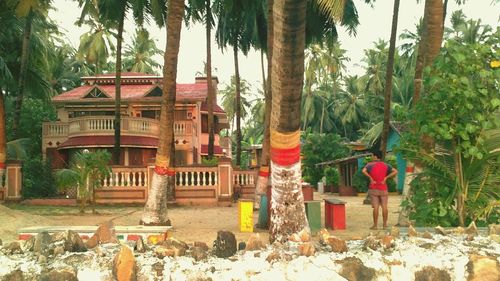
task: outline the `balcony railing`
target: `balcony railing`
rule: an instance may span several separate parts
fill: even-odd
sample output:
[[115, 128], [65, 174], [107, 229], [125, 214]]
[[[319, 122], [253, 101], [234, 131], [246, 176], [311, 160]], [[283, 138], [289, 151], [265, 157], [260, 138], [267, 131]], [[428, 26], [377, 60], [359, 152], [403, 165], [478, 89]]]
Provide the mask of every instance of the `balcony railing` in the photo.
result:
[[[67, 122], [45, 122], [43, 125], [43, 135], [47, 137], [69, 137], [89, 135], [110, 135], [114, 134], [114, 116], [93, 116], [91, 117], [84, 117], [74, 118]], [[154, 119], [122, 116], [121, 121], [121, 134], [126, 135], [155, 136], [159, 136], [159, 121]], [[174, 123], [174, 136], [188, 136], [193, 135], [193, 121], [178, 121]]]

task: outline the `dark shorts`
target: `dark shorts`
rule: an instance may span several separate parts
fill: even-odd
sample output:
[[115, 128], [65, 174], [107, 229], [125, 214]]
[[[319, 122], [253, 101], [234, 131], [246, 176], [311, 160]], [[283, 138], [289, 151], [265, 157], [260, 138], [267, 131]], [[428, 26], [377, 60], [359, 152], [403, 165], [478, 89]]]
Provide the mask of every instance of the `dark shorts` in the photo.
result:
[[387, 207], [388, 201], [388, 192], [387, 190], [369, 189], [368, 191], [371, 199], [371, 203], [373, 208], [378, 208], [380, 204], [383, 207]]

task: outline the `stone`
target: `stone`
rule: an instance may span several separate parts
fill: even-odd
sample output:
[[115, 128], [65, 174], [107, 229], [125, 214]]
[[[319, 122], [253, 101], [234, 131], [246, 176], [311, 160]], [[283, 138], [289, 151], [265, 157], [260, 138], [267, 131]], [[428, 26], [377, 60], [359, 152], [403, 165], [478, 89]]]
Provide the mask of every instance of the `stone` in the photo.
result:
[[388, 249], [394, 247], [395, 245], [394, 241], [394, 237], [390, 235], [387, 235], [381, 239], [381, 243], [384, 249]]
[[289, 241], [294, 242], [301, 242], [301, 238], [299, 234], [297, 233], [295, 233], [291, 235], [288, 239]]
[[65, 253], [65, 248], [61, 246], [56, 246], [53, 251], [53, 254], [57, 256], [57, 255], [61, 255]]
[[25, 240], [26, 241], [22, 244], [22, 248], [23, 252], [33, 251], [35, 240], [35, 236], [31, 236], [29, 239]]
[[435, 233], [438, 234], [445, 236], [449, 234], [451, 232], [445, 229], [440, 226], [436, 226], [438, 227], [435, 227]]
[[252, 251], [259, 250], [265, 247], [260, 237], [259, 233], [253, 233], [249, 238], [246, 244], [246, 250], [248, 251]]
[[489, 237], [490, 239], [498, 243], [500, 243], [500, 235], [496, 234], [490, 234]]
[[194, 247], [198, 247], [204, 249], [202, 250], [208, 251], [209, 249], [208, 245], [204, 242], [194, 242]]
[[24, 281], [25, 279], [23, 273], [20, 269], [17, 269], [3, 276], [2, 281]]
[[310, 256], [314, 256], [315, 252], [315, 248], [313, 243], [309, 242], [303, 242], [305, 243], [301, 243], [298, 247], [298, 252], [300, 256], [304, 256], [308, 257]]
[[218, 257], [223, 258], [227, 258], [235, 254], [237, 249], [236, 247], [237, 245], [235, 236], [232, 232], [228, 231], [218, 231], [217, 235], [217, 239], [214, 242], [213, 250], [215, 255]]
[[96, 247], [98, 244], [99, 246], [99, 238], [98, 236], [94, 234], [92, 237], [87, 240], [85, 244], [88, 249], [92, 249]]
[[153, 280], [163, 280], [163, 279], [164, 262], [160, 261], [155, 263], [151, 266], [151, 268], [155, 274], [155, 277], [157, 277]]
[[75, 271], [71, 268], [66, 268], [68, 269], [55, 269], [48, 271], [50, 272], [42, 273], [39, 280], [42, 281], [78, 281], [77, 275]]
[[430, 249], [434, 248], [434, 244], [432, 243], [425, 243], [418, 245], [418, 246], [424, 249], [430, 250]]
[[243, 250], [245, 250], [247, 245], [246, 244], [245, 242], [239, 242], [238, 245], [238, 251]]
[[363, 248], [366, 249], [377, 250], [381, 245], [380, 240], [376, 239], [372, 236], [370, 236], [366, 238], [365, 239]]
[[37, 261], [39, 264], [43, 264], [47, 263], [47, 256], [41, 255], [39, 255]]
[[463, 234], [465, 233], [465, 229], [462, 227], [458, 227], [454, 229], [453, 232], [453, 233], [458, 234]]
[[49, 254], [50, 244], [52, 241], [52, 239], [49, 233], [44, 231], [44, 232], [39, 233], [35, 236], [35, 240], [33, 250], [35, 253], [39, 253], [44, 255], [48, 255]]
[[3, 249], [9, 254], [23, 253], [21, 246], [21, 245], [18, 241], [14, 241], [6, 245]]
[[207, 252], [208, 251], [203, 248], [195, 246], [195, 247], [192, 248], [191, 252], [191, 256], [197, 261], [205, 260], [207, 257], [208, 256]]
[[[488, 226], [489, 234], [490, 235], [494, 234], [496, 235], [500, 235], [500, 224], [491, 224]], [[1, 246], [1, 242], [0, 244]]]
[[332, 251], [338, 253], [347, 252], [348, 249], [347, 246], [346, 242], [342, 239], [338, 238], [334, 236], [330, 236], [327, 240], [327, 244], [332, 248]]
[[83, 252], [87, 251], [87, 246], [86, 248], [85, 244], [79, 235], [79, 234], [71, 230], [67, 230], [67, 231], [55, 233], [52, 236], [52, 242], [63, 241], [64, 241], [64, 249], [69, 252]]
[[134, 247], [134, 251], [140, 253], [145, 253], [148, 249], [148, 248], [145, 244], [142, 238], [142, 236], [139, 236], [136, 242]]
[[281, 255], [278, 251], [274, 251], [272, 252], [266, 257], [266, 261], [270, 263], [272, 263], [281, 259]]
[[122, 245], [120, 251], [116, 255], [113, 261], [113, 276], [119, 281], [133, 281], [137, 280], [137, 268], [135, 258], [132, 251], [128, 246]]
[[465, 229], [465, 233], [469, 235], [472, 235], [477, 236], [478, 234], [478, 230], [474, 221], [472, 222], [471, 222], [469, 226]]
[[442, 281], [451, 281], [451, 278], [449, 274], [446, 270], [436, 268], [432, 266], [425, 266], [425, 267], [415, 273], [415, 281], [433, 281], [437, 280]]
[[473, 241], [475, 237], [476, 236], [472, 234], [468, 234], [465, 240], [468, 241]]
[[414, 237], [418, 236], [418, 233], [412, 225], [411, 224], [408, 228], [408, 236], [410, 237]]
[[433, 237], [431, 233], [427, 231], [426, 231], [422, 234], [422, 238], [429, 239], [433, 239]]
[[343, 266], [338, 274], [350, 281], [368, 281], [375, 280], [376, 274], [375, 269], [371, 268], [365, 266], [359, 258], [355, 257], [348, 257], [342, 260], [336, 262]]
[[320, 243], [325, 244], [327, 244], [328, 238], [329, 236], [330, 238], [330, 235], [327, 229], [323, 228], [324, 229], [321, 229], [318, 233]]
[[161, 246], [156, 247], [154, 251], [156, 256], [162, 259], [162, 258], [167, 257], [174, 257], [175, 255], [175, 250], [171, 248], [169, 248], [165, 246], [159, 245]]
[[500, 267], [499, 263], [497, 259], [493, 257], [477, 255], [472, 255], [469, 257], [469, 261], [466, 266], [469, 274], [467, 281], [498, 281], [500, 278]]
[[391, 227], [390, 236], [391, 236], [395, 238], [399, 237], [400, 235], [400, 229], [398, 227], [394, 226]]
[[309, 242], [311, 239], [310, 231], [307, 229], [305, 228], [301, 230], [298, 234], [301, 242]]
[[166, 246], [170, 248], [182, 249], [186, 250], [190, 247], [185, 242], [178, 240], [172, 237], [169, 238], [157, 244], [160, 245]]

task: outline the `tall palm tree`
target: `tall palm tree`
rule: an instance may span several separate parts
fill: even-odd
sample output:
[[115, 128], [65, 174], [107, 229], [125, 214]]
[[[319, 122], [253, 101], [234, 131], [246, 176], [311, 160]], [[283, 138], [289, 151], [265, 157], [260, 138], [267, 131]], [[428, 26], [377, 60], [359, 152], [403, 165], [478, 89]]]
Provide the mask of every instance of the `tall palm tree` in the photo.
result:
[[305, 215], [304, 200], [301, 190], [300, 134], [300, 100], [303, 84], [306, 13], [306, 2], [299, 0], [275, 0], [273, 10], [274, 29], [273, 40], [273, 56], [272, 60], [273, 68], [272, 76], [273, 98], [270, 132], [272, 177], [272, 195], [273, 199], [271, 203], [270, 241], [287, 241], [290, 236], [303, 230], [309, 232], [308, 222]]
[[[235, 128], [234, 123], [236, 123], [236, 119], [237, 105], [235, 97], [238, 91], [236, 89], [237, 86], [236, 81], [237, 80], [235, 76], [231, 76], [231, 84], [226, 86], [225, 88], [220, 91], [220, 93], [222, 96], [222, 106], [227, 115], [230, 124], [233, 124], [233, 129]], [[250, 107], [250, 103], [247, 97], [250, 91], [249, 85], [246, 80], [242, 79], [240, 85], [240, 90], [241, 94], [240, 101], [240, 118], [245, 119], [248, 114], [248, 110]]]
[[384, 106], [384, 112], [383, 127], [381, 139], [380, 149], [382, 152], [382, 157], [385, 157], [386, 153], [390, 127], [390, 116], [391, 114], [390, 109], [392, 98], [391, 99], [393, 85], [392, 82], [394, 65], [395, 49], [396, 38], [399, 8], [400, 0], [394, 0], [393, 16], [392, 21], [391, 30], [389, 51], [387, 64], [385, 85]]
[[171, 156], [174, 148], [174, 137], [173, 132], [175, 101], [176, 101], [176, 84], [178, 57], [182, 24], [184, 13], [184, 0], [168, 0], [167, 33], [167, 44], [164, 57], [163, 80], [163, 98], [161, 107], [160, 122], [160, 133], [155, 165], [150, 191], [148, 197], [140, 223], [146, 225], [170, 225], [170, 221], [167, 213], [167, 190], [172, 189], [175, 185], [175, 174], [173, 167], [174, 160]]
[[163, 51], [156, 47], [155, 39], [150, 38], [149, 32], [144, 28], [137, 28], [131, 44], [126, 46], [126, 49], [124, 55], [124, 68], [131, 72], [150, 73], [156, 73], [162, 66], [156, 62], [153, 57], [157, 55], [163, 55]]

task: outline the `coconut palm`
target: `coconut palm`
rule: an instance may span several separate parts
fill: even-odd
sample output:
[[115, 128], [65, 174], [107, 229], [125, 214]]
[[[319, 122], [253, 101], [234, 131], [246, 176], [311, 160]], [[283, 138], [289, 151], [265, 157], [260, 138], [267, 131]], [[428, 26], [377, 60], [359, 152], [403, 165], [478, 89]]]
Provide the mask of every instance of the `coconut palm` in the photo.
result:
[[[236, 77], [232, 75], [231, 80], [231, 84], [226, 86], [220, 93], [222, 96], [222, 106], [228, 117], [229, 122], [233, 125], [233, 129], [237, 118], [236, 114], [237, 110], [238, 104], [235, 97], [238, 91], [235, 89], [237, 88]], [[241, 80], [240, 86], [240, 90], [241, 94], [239, 105], [240, 109], [240, 117], [244, 120], [248, 115], [248, 111], [250, 107], [250, 103], [247, 98], [250, 91], [249, 85], [245, 80]]]
[[182, 23], [184, 15], [184, 0], [171, 0], [168, 2], [167, 31], [167, 44], [164, 57], [163, 99], [161, 108], [160, 121], [160, 134], [151, 187], [141, 220], [141, 224], [150, 225], [170, 225], [167, 212], [167, 191], [174, 188], [175, 184], [174, 182], [175, 174], [173, 167], [174, 159], [171, 159], [174, 138], [173, 134], [174, 112], [176, 97], [176, 87], [177, 65]]
[[156, 73], [162, 66], [156, 62], [152, 57], [159, 55], [163, 55], [163, 51], [157, 48], [156, 45], [155, 40], [151, 38], [149, 32], [144, 28], [137, 28], [131, 44], [126, 46], [126, 49], [124, 55], [124, 68], [128, 71], [144, 73]]

